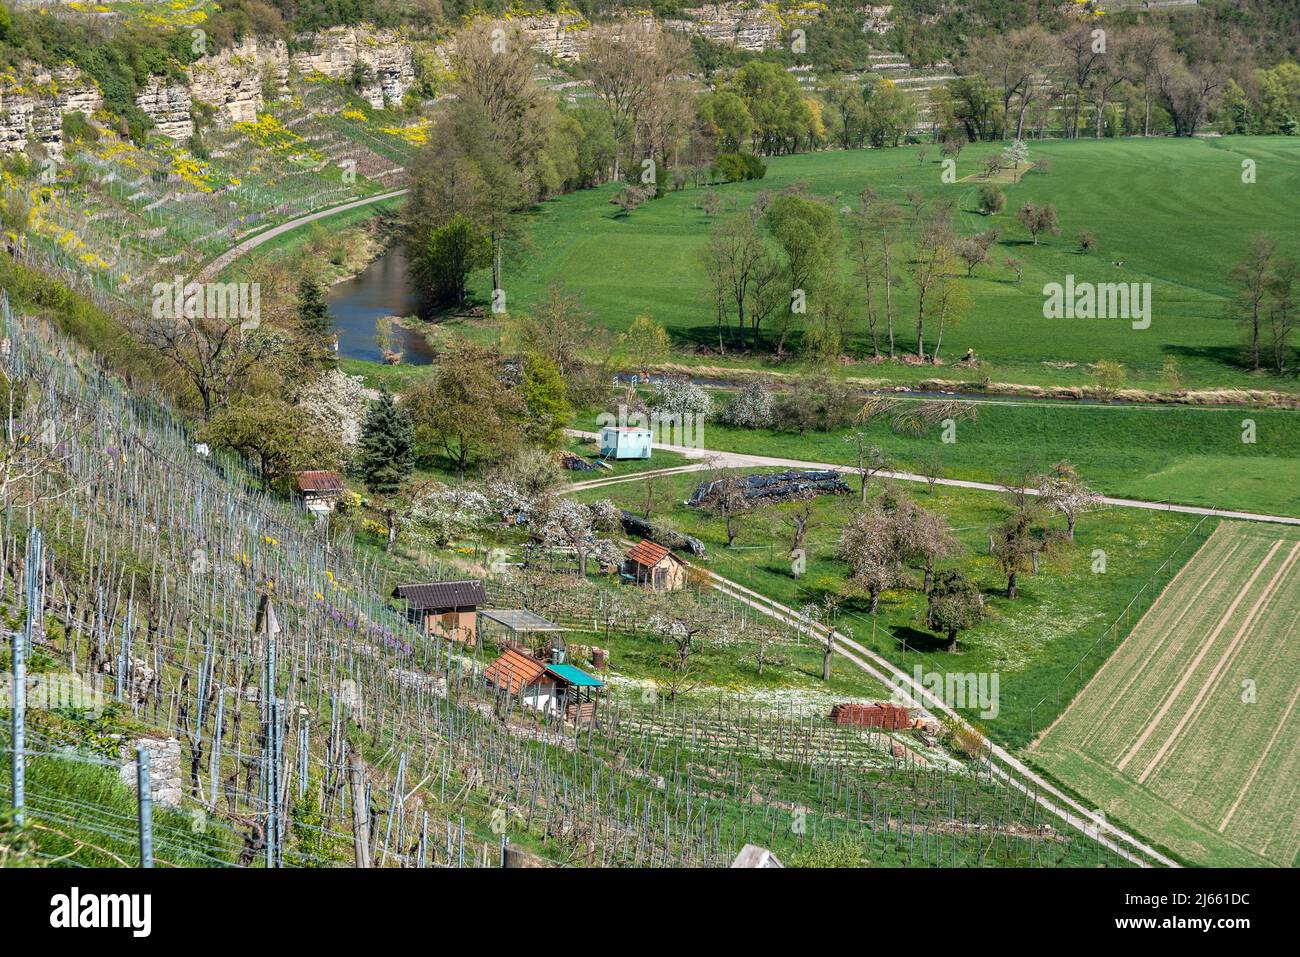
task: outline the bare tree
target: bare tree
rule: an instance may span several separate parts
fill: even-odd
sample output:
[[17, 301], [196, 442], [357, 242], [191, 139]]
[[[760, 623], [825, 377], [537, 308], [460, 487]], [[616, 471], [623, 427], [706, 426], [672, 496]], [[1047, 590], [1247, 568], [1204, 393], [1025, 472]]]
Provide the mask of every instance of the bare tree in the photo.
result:
[[201, 405], [204, 421], [210, 420], [213, 414], [272, 352], [277, 338], [263, 329], [244, 330], [239, 319], [188, 317], [183, 313], [179, 316], [147, 317], [142, 321], [139, 332], [142, 340], [179, 371], [193, 389]]
[[890, 463], [886, 454], [880, 446], [870, 442], [868, 437], [863, 431], [856, 431], [845, 437], [846, 442], [853, 446], [856, 457], [855, 471], [860, 475], [860, 502], [866, 504], [871, 479], [875, 474], [889, 469]]

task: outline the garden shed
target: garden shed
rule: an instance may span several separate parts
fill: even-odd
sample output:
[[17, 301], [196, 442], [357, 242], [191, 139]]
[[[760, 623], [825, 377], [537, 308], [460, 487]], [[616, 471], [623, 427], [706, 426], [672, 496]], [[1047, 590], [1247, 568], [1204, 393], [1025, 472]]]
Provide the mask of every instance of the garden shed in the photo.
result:
[[656, 591], [678, 590], [686, 584], [686, 563], [665, 546], [643, 539], [627, 552], [620, 574], [623, 579]]
[[617, 460], [630, 459], [650, 459], [652, 450], [652, 434], [649, 428], [625, 426], [605, 426], [599, 433], [600, 456]]
[[487, 667], [484, 676], [488, 688], [515, 699], [523, 706], [549, 714], [560, 715], [572, 723], [587, 723], [594, 719], [596, 712], [596, 696], [604, 686], [600, 680], [573, 665], [549, 664], [514, 648], [509, 648]]
[[331, 512], [343, 495], [345, 487], [342, 479], [338, 472], [323, 470], [308, 470], [293, 473], [296, 490], [308, 511], [322, 514]]
[[477, 609], [488, 601], [483, 586], [479, 580], [456, 580], [399, 585], [393, 590], [392, 597], [407, 601], [407, 619], [421, 625], [426, 635], [443, 637], [453, 641], [474, 644], [477, 639]]

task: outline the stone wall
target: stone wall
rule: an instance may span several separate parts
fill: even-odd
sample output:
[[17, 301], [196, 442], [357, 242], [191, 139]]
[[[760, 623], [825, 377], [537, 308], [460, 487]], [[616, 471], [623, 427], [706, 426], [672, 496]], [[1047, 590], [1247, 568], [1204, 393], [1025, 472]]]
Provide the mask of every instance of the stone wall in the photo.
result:
[[120, 769], [121, 780], [133, 791], [137, 790], [138, 776], [136, 747], [144, 748], [149, 755], [150, 794], [155, 805], [166, 808], [175, 808], [180, 806], [183, 796], [183, 784], [181, 764], [181, 747], [178, 739], [140, 738], [121, 749], [121, 755], [125, 762]]

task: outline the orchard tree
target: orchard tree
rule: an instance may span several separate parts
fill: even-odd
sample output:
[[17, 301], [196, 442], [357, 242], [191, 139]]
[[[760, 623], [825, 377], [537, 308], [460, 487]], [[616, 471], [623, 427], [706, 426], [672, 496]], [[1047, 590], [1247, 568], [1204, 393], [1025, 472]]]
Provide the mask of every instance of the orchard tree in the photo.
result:
[[958, 651], [958, 634], [979, 624], [984, 615], [983, 595], [977, 585], [957, 570], [948, 570], [937, 575], [927, 603], [927, 621], [945, 634], [949, 642], [947, 650], [951, 652]]
[[881, 592], [901, 582], [901, 566], [897, 530], [893, 517], [878, 506], [872, 506], [858, 511], [852, 522], [843, 532], [839, 547], [840, 557], [850, 565], [850, 585], [869, 596], [871, 615], [876, 613]]
[[1074, 465], [1063, 459], [1048, 473], [1040, 477], [1038, 483], [1039, 501], [1049, 508], [1058, 512], [1065, 517], [1067, 524], [1067, 540], [1072, 543], [1075, 538], [1075, 526], [1080, 513], [1097, 509], [1103, 503], [1103, 496], [1083, 483]]
[[294, 471], [309, 469], [328, 469], [336, 467], [341, 459], [341, 445], [315, 426], [303, 409], [276, 397], [262, 395], [243, 397], [222, 408], [198, 434], [201, 441], [233, 450], [257, 463], [265, 488], [286, 481]]
[[404, 405], [410, 410], [417, 440], [422, 446], [440, 449], [456, 468], [459, 477], [463, 479], [471, 461], [493, 461], [511, 451], [520, 441], [524, 407], [521, 398], [506, 386], [502, 378], [500, 360], [494, 353], [467, 348], [443, 358], [434, 374], [406, 393]]
[[1060, 227], [1056, 209], [1052, 204], [1037, 205], [1033, 203], [1025, 203], [1020, 209], [1017, 215], [1019, 220], [1031, 234], [1035, 246], [1039, 245], [1039, 236], [1043, 233], [1059, 235]]

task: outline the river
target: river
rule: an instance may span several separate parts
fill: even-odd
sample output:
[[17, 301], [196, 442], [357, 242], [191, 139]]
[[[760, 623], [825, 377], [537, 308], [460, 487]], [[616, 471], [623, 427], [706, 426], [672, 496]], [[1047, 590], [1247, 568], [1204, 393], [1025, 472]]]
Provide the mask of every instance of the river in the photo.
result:
[[[354, 277], [333, 285], [326, 297], [339, 338], [339, 357], [379, 362], [383, 360], [375, 339], [377, 320], [387, 316], [408, 316], [418, 313], [418, 300], [410, 290], [407, 278], [408, 266], [404, 248], [396, 245]], [[393, 345], [403, 351], [402, 364], [427, 365], [433, 361], [434, 355], [428, 343], [420, 333], [392, 324]]]

